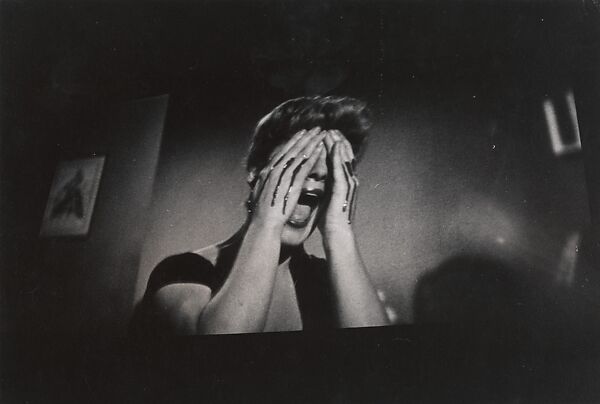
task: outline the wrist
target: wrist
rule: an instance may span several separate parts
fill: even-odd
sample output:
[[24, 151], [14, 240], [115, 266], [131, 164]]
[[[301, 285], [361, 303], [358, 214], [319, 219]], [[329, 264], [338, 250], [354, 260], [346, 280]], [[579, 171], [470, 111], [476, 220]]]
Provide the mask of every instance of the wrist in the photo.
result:
[[259, 234], [270, 235], [280, 237], [283, 231], [283, 224], [275, 223], [267, 221], [253, 220], [249, 224], [246, 234]]
[[325, 217], [323, 223], [322, 227], [326, 235], [335, 235], [341, 233], [352, 232], [352, 224], [346, 216], [338, 215], [332, 216], [334, 217], [329, 216]]
[[351, 244], [353, 245], [355, 240], [352, 225], [346, 222], [333, 225], [325, 226], [322, 233], [324, 245], [325, 249], [333, 248], [339, 245], [346, 245]]

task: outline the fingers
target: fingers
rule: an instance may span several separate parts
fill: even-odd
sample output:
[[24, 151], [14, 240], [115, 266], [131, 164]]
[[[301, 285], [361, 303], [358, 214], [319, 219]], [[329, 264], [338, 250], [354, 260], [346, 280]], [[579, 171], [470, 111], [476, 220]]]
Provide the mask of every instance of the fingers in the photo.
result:
[[327, 165], [327, 151], [325, 142], [324, 141], [322, 142], [323, 146], [320, 153], [319, 160], [316, 164], [320, 161], [321, 165], [326, 167]]
[[268, 166], [260, 172], [259, 176], [261, 188], [255, 190], [260, 205], [264, 207], [261, 211], [274, 218], [279, 217], [277, 220], [287, 217], [296, 205], [306, 178], [320, 159], [326, 160], [332, 172], [333, 182], [333, 190], [330, 208], [337, 209], [347, 222], [351, 223], [355, 208], [357, 196], [358, 181], [355, 174], [354, 155], [351, 145], [341, 132], [337, 130], [322, 131], [318, 126], [308, 131], [304, 130], [297, 133], [272, 157]]
[[352, 188], [352, 178], [350, 173], [347, 167], [347, 162], [344, 156], [344, 145], [340, 142], [336, 142], [334, 149], [334, 167], [336, 167], [338, 171], [343, 171], [343, 180], [339, 174], [335, 180], [338, 185], [343, 182], [345, 185], [345, 196], [344, 201], [342, 207], [342, 211], [345, 212], [349, 211], [349, 205], [351, 198]]
[[[347, 220], [350, 225], [355, 209], [355, 204], [358, 185], [358, 180], [355, 175], [355, 163], [354, 156], [351, 145], [339, 131], [335, 130], [331, 132], [331, 138], [335, 143], [333, 148], [334, 150], [333, 156], [334, 176], [335, 181], [344, 181], [346, 187], [344, 201], [342, 205], [342, 211], [347, 213]], [[339, 175], [340, 167], [343, 172], [343, 178]], [[336, 178], [336, 167], [338, 172]]]
[[270, 177], [271, 172], [276, 166], [280, 165], [282, 161], [286, 156], [292, 147], [298, 143], [308, 131], [304, 130], [305, 129], [299, 131], [293, 136], [288, 141], [276, 154], [272, 156], [267, 166], [262, 169], [259, 174], [257, 183], [254, 185], [256, 186], [254, 194], [255, 198], [262, 194], [263, 191], [266, 186], [267, 182]]
[[[334, 193], [340, 194], [341, 192], [346, 193], [349, 191], [349, 174], [346, 170], [343, 157], [342, 152], [343, 145], [339, 142], [335, 142], [333, 146], [331, 154], [334, 184]], [[345, 200], [347, 203], [347, 196]], [[344, 211], [346, 210], [344, 207]]]
[[269, 167], [265, 167], [260, 171], [259, 175], [259, 179], [255, 186], [255, 188], [253, 191], [255, 202], [257, 197], [261, 195], [266, 185], [270, 175], [271, 171]]
[[354, 153], [352, 147], [350, 143], [344, 135], [338, 130], [332, 130], [332, 138], [336, 141], [341, 142], [343, 145], [342, 155], [345, 161], [349, 162], [352, 167], [352, 171], [356, 170], [355, 169], [355, 158]]
[[342, 149], [342, 155], [344, 159], [344, 165], [349, 179], [350, 195], [348, 201], [349, 204], [348, 209], [348, 223], [351, 223], [352, 218], [354, 213], [356, 204], [355, 205], [356, 198], [359, 182], [355, 174], [355, 163], [354, 154], [351, 145], [345, 137], [342, 137], [342, 142], [344, 146]]
[[[282, 180], [283, 180], [285, 173], [290, 167], [294, 161], [295, 157], [290, 157], [286, 162], [281, 169], [275, 188], [272, 194], [271, 207], [275, 206], [275, 202], [278, 195]], [[284, 209], [284, 214], [285, 212], [285, 207]]]
[[356, 209], [356, 203], [358, 187], [358, 179], [355, 177], [353, 177], [354, 186], [351, 195], [349, 203], [348, 220], [349, 225], [351, 223], [355, 213]]
[[281, 150], [272, 157], [269, 164], [269, 165], [272, 170], [275, 166], [279, 165], [285, 156], [289, 151], [297, 142], [303, 138], [307, 131], [303, 129], [295, 134], [284, 146]]
[[322, 132], [318, 126], [308, 131], [302, 130], [292, 137], [284, 147], [272, 160], [274, 162], [271, 168], [274, 169], [279, 166], [283, 162], [289, 161], [290, 158], [294, 158], [317, 136]]
[[[279, 204], [283, 197], [282, 213], [286, 215], [288, 203], [296, 203], [301, 187], [292, 185], [296, 179], [303, 182], [317, 160], [321, 154], [323, 146], [322, 141], [326, 134], [317, 127], [310, 130], [302, 137], [293, 142], [290, 142], [291, 146], [287, 147], [287, 152], [283, 153], [279, 156], [275, 156], [276, 160], [274, 164], [269, 168], [268, 181], [270, 184], [269, 190], [271, 195], [270, 206], [273, 207]], [[298, 188], [296, 193], [294, 188]]]
[[267, 173], [270, 177], [270, 171], [280, 169], [274, 174], [277, 174], [276, 178], [279, 178], [280, 173], [291, 163], [290, 160], [296, 157], [298, 151], [303, 149], [310, 141], [313, 137], [319, 133], [320, 129], [317, 127], [309, 131], [303, 130], [296, 133], [276, 154], [272, 156], [269, 163], [261, 173], [262, 177], [266, 179]]
[[333, 131], [327, 131], [327, 133], [324, 139], [324, 143], [326, 147], [326, 151], [330, 156], [332, 153], [333, 146], [336, 141], [333, 136]]
[[324, 143], [320, 141], [315, 145], [306, 150], [305, 156], [310, 154], [310, 157], [304, 159], [294, 168], [287, 193], [284, 198], [283, 213], [286, 214], [286, 207], [288, 204], [295, 205], [299, 197], [304, 181], [318, 160], [318, 159], [323, 157], [324, 149]]
[[326, 135], [326, 132], [320, 132], [311, 138], [306, 145], [298, 154], [301, 154], [301, 158], [297, 158], [291, 163], [288, 171], [282, 174], [282, 181], [288, 184], [282, 209], [284, 214], [286, 213], [286, 208], [288, 204], [295, 204], [299, 196], [302, 184], [318, 159], [321, 155], [324, 145], [322, 141]]

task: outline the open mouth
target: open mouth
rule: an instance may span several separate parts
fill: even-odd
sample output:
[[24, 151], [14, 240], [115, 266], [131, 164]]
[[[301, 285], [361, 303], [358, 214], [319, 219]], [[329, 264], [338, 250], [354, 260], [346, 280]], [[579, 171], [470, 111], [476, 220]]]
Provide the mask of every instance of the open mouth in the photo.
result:
[[292, 227], [301, 228], [305, 227], [309, 223], [314, 211], [318, 206], [324, 195], [324, 191], [318, 187], [314, 189], [303, 189], [298, 201], [298, 202], [287, 223]]
[[303, 205], [309, 206], [314, 209], [319, 203], [321, 199], [324, 195], [324, 191], [321, 189], [311, 189], [309, 190], [303, 190], [298, 200], [298, 204]]

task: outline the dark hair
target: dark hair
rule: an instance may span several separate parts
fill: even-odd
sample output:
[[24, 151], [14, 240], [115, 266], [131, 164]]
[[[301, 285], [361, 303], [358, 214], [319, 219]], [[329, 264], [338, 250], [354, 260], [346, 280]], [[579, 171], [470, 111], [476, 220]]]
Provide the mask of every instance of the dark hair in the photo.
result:
[[341, 131], [351, 144], [356, 157], [358, 159], [369, 130], [371, 126], [370, 113], [364, 102], [350, 97], [320, 96], [314, 96], [291, 99], [281, 104], [260, 120], [255, 129], [246, 163], [247, 170], [260, 169], [267, 164], [269, 156], [274, 148], [290, 139], [294, 134], [303, 129], [307, 130], [317, 126], [324, 130], [335, 129]]

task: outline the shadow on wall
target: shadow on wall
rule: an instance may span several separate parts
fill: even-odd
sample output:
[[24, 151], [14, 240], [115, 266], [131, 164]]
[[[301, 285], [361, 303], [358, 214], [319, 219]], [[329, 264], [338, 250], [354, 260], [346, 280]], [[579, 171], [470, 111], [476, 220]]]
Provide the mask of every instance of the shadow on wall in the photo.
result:
[[591, 292], [582, 293], [580, 281], [569, 284], [562, 283], [549, 271], [544, 272], [484, 255], [457, 255], [447, 260], [420, 278], [415, 294], [414, 309], [415, 323], [445, 323], [457, 328], [459, 332], [477, 333], [481, 337], [494, 339], [509, 335], [520, 339], [520, 343], [529, 344], [563, 346], [575, 343], [591, 343], [591, 336], [598, 335], [600, 312], [600, 286], [596, 280], [590, 280], [586, 275], [583, 280]]
[[448, 259], [435, 269], [420, 278], [415, 296], [415, 322], [424, 322], [466, 324], [495, 328], [521, 320], [523, 315], [523, 303], [526, 291], [511, 269], [504, 262], [483, 256], [474, 256], [464, 255]]
[[482, 397], [495, 397], [497, 402], [584, 402], [600, 393], [596, 378], [600, 369], [598, 358], [600, 354], [600, 284], [597, 270], [579, 267], [572, 284], [561, 281], [553, 271], [541, 271], [513, 262], [504, 261], [487, 255], [457, 255], [447, 260], [420, 278], [415, 294], [414, 315], [416, 323], [443, 323], [459, 337], [460, 344], [469, 347], [469, 355], [459, 352], [450, 354], [470, 383], [473, 402], [479, 402]]

